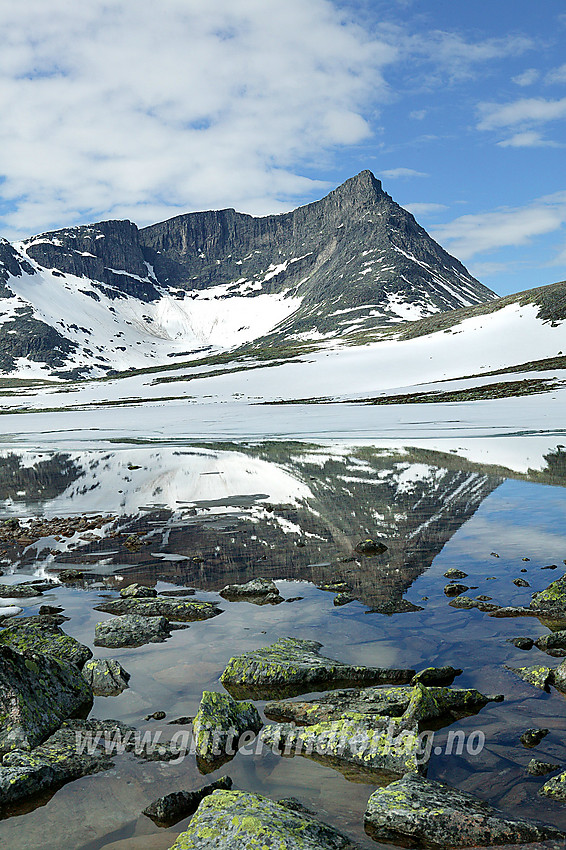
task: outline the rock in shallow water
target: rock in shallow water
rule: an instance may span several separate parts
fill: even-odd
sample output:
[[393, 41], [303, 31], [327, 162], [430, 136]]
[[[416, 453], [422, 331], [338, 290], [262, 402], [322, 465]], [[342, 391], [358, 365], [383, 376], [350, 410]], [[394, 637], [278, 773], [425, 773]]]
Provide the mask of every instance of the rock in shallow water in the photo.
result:
[[125, 587], [120, 590], [120, 596], [123, 598], [153, 598], [157, 596], [157, 591], [153, 588], [135, 583]]
[[384, 788], [378, 789], [369, 799], [365, 819], [366, 830], [375, 840], [408, 846], [421, 846], [429, 848], [459, 848], [508, 844], [528, 844], [549, 839], [564, 839], [566, 835], [557, 829], [530, 821], [510, 818], [500, 811], [472, 795], [414, 774], [410, 774]]
[[86, 646], [67, 634], [56, 624], [45, 616], [21, 618], [10, 623], [8, 627], [0, 631], [0, 644], [11, 647], [18, 652], [32, 651], [52, 656], [74, 664], [80, 668], [92, 657], [92, 651]]
[[196, 748], [197, 757], [212, 767], [215, 763], [227, 761], [235, 755], [238, 745], [238, 740], [245, 732], [249, 733], [248, 745], [263, 726], [259, 713], [252, 702], [238, 702], [227, 694], [205, 691], [193, 723], [193, 731]]
[[305, 813], [291, 810], [283, 803], [276, 803], [263, 797], [239, 791], [217, 791], [211, 796], [207, 796], [201, 803], [191, 821], [187, 831], [179, 835], [171, 850], [262, 850], [267, 847], [279, 850], [359, 850], [359, 846], [329, 826], [319, 822]]
[[29, 749], [37, 745], [57, 729], [65, 718], [77, 716], [88, 711], [92, 704], [92, 691], [80, 672], [73, 664], [33, 652], [21, 654], [6, 646], [0, 646], [0, 756], [14, 749]]
[[189, 791], [183, 790], [171, 793], [159, 798], [143, 810], [143, 814], [155, 821], [159, 826], [170, 826], [194, 813], [203, 799], [218, 790], [230, 790], [232, 786], [232, 781], [230, 777], [226, 776], [197, 790]]
[[328, 690], [344, 686], [359, 686], [375, 684], [403, 684], [410, 681], [415, 674], [414, 670], [375, 668], [351, 665], [319, 655], [321, 643], [288, 637], [279, 639], [274, 645], [247, 652], [240, 656], [231, 658], [221, 677], [222, 684], [236, 697], [257, 699], [268, 698], [274, 695], [296, 695], [309, 691]]
[[115, 617], [109, 620], [96, 624], [94, 644], [98, 646], [113, 648], [126, 647], [135, 647], [152, 642], [162, 642], [170, 636], [171, 627], [169, 621], [164, 617], [149, 617], [134, 615], [124, 615]]
[[168, 597], [140, 598], [134, 597], [123, 597], [95, 606], [95, 610], [118, 615], [132, 615], [148, 617], [165, 617], [170, 620], [181, 622], [189, 622], [209, 619], [220, 614], [222, 610], [212, 603], [193, 600], [181, 600]]
[[220, 591], [220, 595], [224, 598], [230, 601], [244, 600], [258, 605], [269, 604], [277, 604], [283, 601], [283, 600], [277, 587], [273, 581], [260, 577], [243, 584], [228, 585]]
[[109, 658], [107, 659], [94, 659], [87, 662], [82, 671], [84, 677], [91, 687], [95, 695], [109, 696], [117, 695], [128, 688], [128, 682], [130, 675], [121, 665], [116, 659]]

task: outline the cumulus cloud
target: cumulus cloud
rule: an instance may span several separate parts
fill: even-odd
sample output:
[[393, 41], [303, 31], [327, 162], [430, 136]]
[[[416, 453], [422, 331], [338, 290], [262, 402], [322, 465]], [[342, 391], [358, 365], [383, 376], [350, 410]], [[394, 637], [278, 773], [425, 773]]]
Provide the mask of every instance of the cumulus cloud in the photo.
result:
[[558, 231], [566, 222], [566, 190], [537, 199], [526, 207], [506, 208], [483, 213], [461, 216], [448, 223], [435, 228], [433, 234], [442, 244], [448, 246], [450, 251], [463, 260], [467, 260], [478, 255], [489, 253], [505, 247], [526, 245], [539, 236]]
[[399, 167], [379, 172], [380, 176], [386, 179], [403, 179], [415, 177], [428, 177], [428, 174], [409, 168]]
[[328, 188], [301, 175], [320, 157], [329, 156], [336, 147], [362, 142], [372, 132], [363, 110], [388, 94], [382, 71], [396, 56], [396, 47], [369, 35], [328, 0], [288, 0], [284, 3], [267, 3], [263, 0], [188, 0], [91, 0], [86, 4], [66, 0], [28, 0], [23, 4], [0, 4], [0, 24], [4, 40], [0, 57], [0, 195], [9, 211], [4, 218], [10, 232], [31, 233], [59, 223], [109, 216], [132, 217], [142, 224], [187, 210], [231, 205], [255, 214], [288, 209], [293, 198]]

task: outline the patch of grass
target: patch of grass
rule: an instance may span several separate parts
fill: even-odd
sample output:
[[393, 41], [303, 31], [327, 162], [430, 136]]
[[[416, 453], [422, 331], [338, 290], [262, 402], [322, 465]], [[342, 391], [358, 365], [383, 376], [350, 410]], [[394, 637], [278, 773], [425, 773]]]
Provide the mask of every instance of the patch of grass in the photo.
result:
[[435, 403], [470, 401], [522, 396], [552, 391], [561, 386], [562, 382], [551, 381], [542, 379], [522, 379], [524, 380], [488, 384], [460, 390], [402, 394], [368, 399], [361, 399], [351, 403], [361, 403], [377, 405], [397, 404]]

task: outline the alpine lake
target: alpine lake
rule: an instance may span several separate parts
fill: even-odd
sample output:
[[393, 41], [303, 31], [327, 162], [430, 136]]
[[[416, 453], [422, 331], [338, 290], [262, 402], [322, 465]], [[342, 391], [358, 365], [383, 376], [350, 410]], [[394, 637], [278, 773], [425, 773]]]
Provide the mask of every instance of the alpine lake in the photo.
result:
[[[550, 443], [541, 469], [522, 472], [465, 458], [464, 453], [379, 444], [285, 442], [102, 444], [64, 450], [10, 447], [0, 451], [0, 504], [4, 529], [0, 560], [4, 585], [77, 573], [31, 598], [2, 598], [2, 606], [18, 605], [27, 618], [46, 605], [63, 608], [63, 630], [93, 650], [94, 658], [116, 658], [130, 675], [129, 686], [116, 696], [96, 696], [90, 717], [118, 720], [167, 741], [190, 728], [204, 691], [224, 692], [220, 678], [230, 658], [289, 637], [320, 642], [323, 655], [349, 664], [414, 669], [451, 665], [462, 670], [453, 685], [505, 698], [435, 730], [427, 776], [484, 799], [511, 816], [531, 818], [566, 830], [566, 806], [537, 794], [548, 777], [534, 777], [525, 770], [532, 757], [566, 768], [566, 696], [554, 687], [535, 688], [509, 669], [535, 665], [555, 667], [562, 661], [535, 648], [524, 651], [509, 641], [519, 637], [537, 639], [561, 625], [544, 623], [536, 616], [493, 617], [485, 609], [456, 607], [454, 599], [485, 597], [495, 605], [529, 607], [532, 594], [542, 590], [566, 571], [566, 463], [561, 447]], [[162, 827], [141, 812], [158, 797], [182, 789], [193, 790], [229, 774], [234, 788], [277, 799], [292, 797], [365, 848], [388, 848], [363, 831], [367, 799], [384, 780], [369, 771], [343, 770], [324, 758], [284, 755], [253, 743], [208, 773], [190, 752], [180, 759], [148, 760], [128, 751], [112, 758], [114, 766], [2, 811], [0, 846], [14, 850], [40, 846], [45, 850], [166, 850], [187, 827], [190, 818]], [[95, 625], [114, 616], [96, 609], [134, 582], [157, 590], [160, 595], [214, 602], [223, 613], [173, 630], [166, 641], [118, 648], [94, 646]], [[259, 577], [274, 580], [283, 601], [270, 604], [228, 600], [219, 594], [226, 585], [241, 584]], [[519, 736], [532, 727], [550, 730], [536, 748], [525, 748]], [[465, 574], [459, 596], [446, 595], [446, 572], [456, 569]], [[370, 537], [388, 547], [381, 553], [360, 553], [360, 543]], [[25, 537], [31, 519], [43, 522], [43, 537]], [[449, 734], [463, 731], [461, 752], [450, 751]], [[265, 700], [254, 700], [265, 725]]]

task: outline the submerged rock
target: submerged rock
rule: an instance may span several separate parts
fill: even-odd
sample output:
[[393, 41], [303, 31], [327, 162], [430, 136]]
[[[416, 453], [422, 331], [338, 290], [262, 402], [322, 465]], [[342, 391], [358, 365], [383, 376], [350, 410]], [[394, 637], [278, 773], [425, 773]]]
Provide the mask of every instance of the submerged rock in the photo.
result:
[[284, 601], [274, 581], [259, 577], [244, 584], [235, 584], [226, 586], [220, 591], [220, 595], [224, 598], [230, 601], [236, 601], [241, 600], [250, 602], [257, 605], [272, 604], [278, 604]]
[[157, 591], [153, 588], [135, 583], [125, 587], [120, 590], [120, 596], [123, 598], [153, 598], [157, 596]]
[[453, 599], [449, 604], [452, 607], [462, 609], [471, 609], [475, 608], [483, 612], [494, 612], [500, 610], [501, 606], [487, 602], [461, 595]]
[[236, 697], [267, 698], [272, 695], [297, 695], [306, 691], [329, 690], [345, 685], [358, 686], [374, 684], [402, 684], [408, 682], [415, 675], [415, 671], [383, 668], [372, 668], [347, 664], [320, 655], [321, 643], [288, 637], [279, 639], [275, 644], [231, 658], [221, 677], [222, 684]]
[[520, 740], [523, 746], [527, 748], [535, 748], [549, 733], [550, 729], [530, 728], [520, 735]]
[[6, 646], [0, 646], [0, 756], [14, 749], [29, 749], [37, 745], [57, 729], [65, 718], [74, 717], [87, 712], [92, 704], [92, 690], [74, 665], [56, 658], [32, 652], [21, 654]]
[[115, 616], [109, 620], [96, 624], [94, 644], [98, 646], [113, 648], [126, 647], [135, 647], [152, 642], [162, 642], [170, 637], [171, 627], [169, 622], [164, 616], [150, 617], [135, 615]]
[[543, 776], [560, 769], [560, 765], [545, 762], [532, 758], [526, 769], [528, 774], [534, 776]]
[[182, 790], [168, 794], [156, 800], [143, 810], [143, 814], [150, 818], [160, 826], [171, 826], [195, 812], [203, 799], [218, 790], [230, 790], [232, 786], [231, 777], [225, 776], [220, 779], [199, 789], [191, 791]]
[[92, 650], [67, 634], [55, 623], [51, 621], [51, 617], [39, 616], [33, 617], [21, 618], [12, 622], [9, 626], [0, 631], [0, 644], [10, 647], [18, 652], [32, 651], [52, 656], [74, 664], [80, 668], [92, 657]]
[[[14, 750], [5, 756], [0, 767], [0, 814], [9, 814], [12, 807], [29, 801], [48, 792], [54, 792], [64, 784], [90, 774], [109, 769], [113, 764], [110, 753], [105, 751], [105, 742], [117, 733], [123, 733], [130, 728], [113, 720], [103, 721], [94, 719], [87, 721], [68, 720], [41, 745], [30, 751], [20, 749]], [[84, 748], [79, 747], [80, 741], [89, 742]]]
[[365, 816], [365, 829], [375, 840], [407, 846], [422, 846], [430, 848], [457, 848], [511, 844], [525, 844], [552, 839], [563, 839], [566, 835], [557, 829], [530, 821], [510, 818], [500, 811], [470, 794], [424, 778], [418, 775], [411, 774], [373, 793], [369, 800]]
[[189, 622], [209, 619], [223, 612], [214, 603], [192, 600], [184, 600], [167, 597], [144, 598], [124, 597], [95, 606], [95, 610], [118, 615], [134, 615], [140, 617], [165, 617], [170, 621]]
[[130, 675], [121, 665], [116, 659], [109, 658], [107, 659], [94, 659], [87, 662], [84, 666], [82, 672], [86, 680], [90, 685], [95, 695], [109, 696], [117, 695], [127, 688]]
[[239, 791], [216, 791], [201, 802], [186, 831], [179, 836], [170, 850], [251, 850], [263, 848], [273, 848], [277, 850], [359, 850], [359, 846], [332, 828], [318, 821], [306, 813], [292, 810], [283, 803], [277, 803], [261, 796]]
[[259, 713], [252, 702], [237, 702], [228, 694], [205, 691], [193, 723], [193, 732], [196, 749], [197, 758], [211, 766], [220, 761], [225, 762], [235, 755], [240, 737], [246, 732], [250, 732], [248, 745], [263, 726]]

